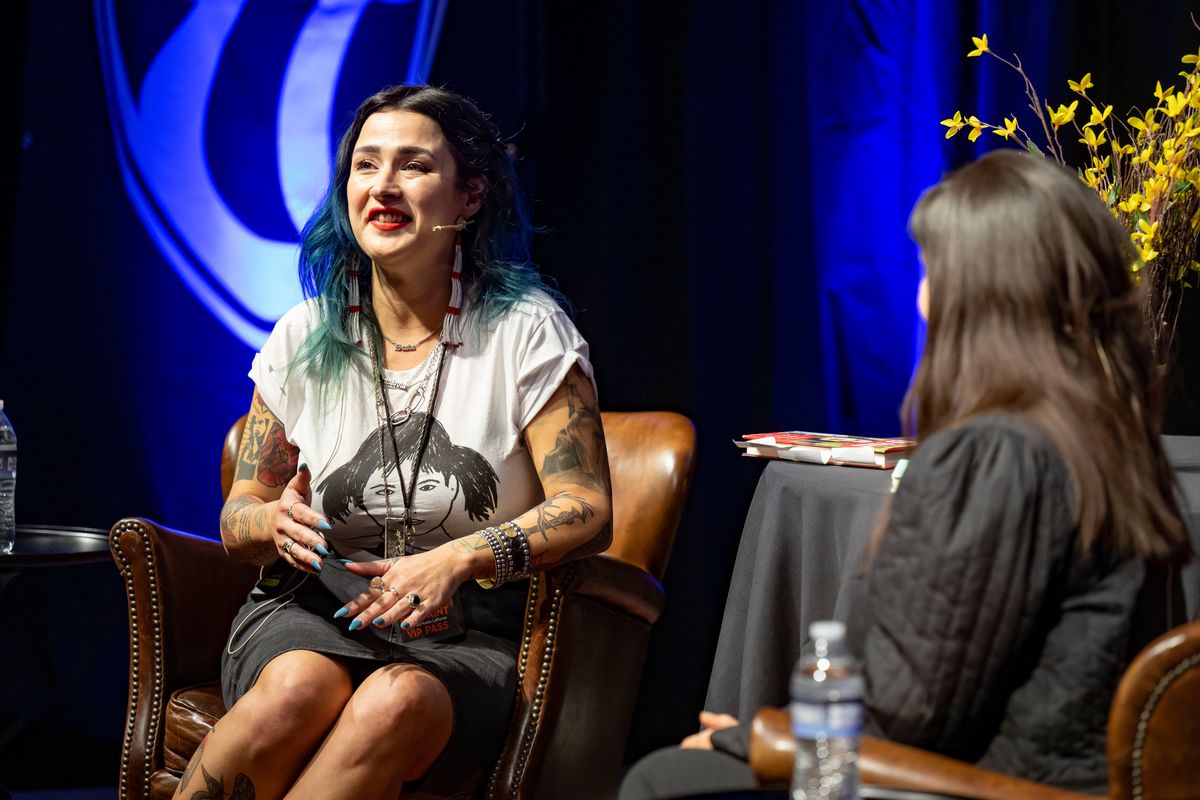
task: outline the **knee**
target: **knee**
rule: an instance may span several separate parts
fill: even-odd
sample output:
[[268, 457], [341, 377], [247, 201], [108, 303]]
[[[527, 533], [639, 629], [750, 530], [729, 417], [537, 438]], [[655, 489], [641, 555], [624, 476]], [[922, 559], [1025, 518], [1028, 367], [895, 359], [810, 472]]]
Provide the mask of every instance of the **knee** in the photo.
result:
[[396, 665], [381, 669], [371, 675], [355, 692], [347, 710], [353, 714], [355, 723], [383, 734], [397, 734], [414, 726], [436, 725], [443, 719], [448, 727], [452, 722], [452, 708], [449, 696], [441, 681], [421, 669]]
[[255, 716], [263, 725], [262, 730], [273, 730], [290, 735], [301, 729], [312, 729], [318, 732], [334, 722], [350, 697], [351, 689], [350, 679], [345, 669], [330, 659], [310, 653], [284, 653], [272, 660], [263, 670], [253, 687], [235, 706], [241, 713]]

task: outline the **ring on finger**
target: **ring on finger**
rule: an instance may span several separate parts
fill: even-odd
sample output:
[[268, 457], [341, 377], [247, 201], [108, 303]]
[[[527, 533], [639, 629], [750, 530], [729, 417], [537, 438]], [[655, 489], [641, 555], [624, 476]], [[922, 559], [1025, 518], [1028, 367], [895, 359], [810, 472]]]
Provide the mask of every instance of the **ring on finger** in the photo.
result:
[[303, 502], [301, 501], [295, 501], [289, 506], [286, 512], [287, 516], [294, 521], [295, 518], [292, 510], [296, 504]]
[[400, 598], [400, 594], [398, 590], [393, 586], [391, 587], [387, 587], [387, 591], [393, 594], [398, 603]]
[[384, 583], [382, 577], [377, 576], [370, 579], [369, 586], [372, 590], [383, 591], [387, 588]]
[[282, 544], [282, 549], [285, 554], [291, 555], [291, 550], [297, 544], [294, 540], [289, 538]]
[[415, 608], [420, 606], [422, 601], [420, 597], [415, 593], [408, 593], [407, 598], [408, 602], [411, 607]]

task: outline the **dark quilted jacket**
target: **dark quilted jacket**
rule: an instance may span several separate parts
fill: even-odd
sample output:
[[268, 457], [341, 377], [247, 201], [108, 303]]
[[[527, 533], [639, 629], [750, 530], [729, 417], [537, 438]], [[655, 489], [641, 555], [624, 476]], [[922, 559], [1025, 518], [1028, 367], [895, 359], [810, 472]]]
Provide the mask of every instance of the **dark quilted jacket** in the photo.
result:
[[1116, 559], [1101, 551], [1081, 556], [1072, 519], [1072, 487], [1064, 464], [1050, 440], [1018, 417], [987, 416], [928, 438], [915, 454], [895, 496], [890, 520], [850, 619], [852, 643], [864, 660], [869, 733], [973, 762], [987, 768], [1070, 789], [1101, 794], [1105, 789], [1105, 729], [1111, 697], [1131, 654], [1168, 627], [1163, 574], [1137, 558]]

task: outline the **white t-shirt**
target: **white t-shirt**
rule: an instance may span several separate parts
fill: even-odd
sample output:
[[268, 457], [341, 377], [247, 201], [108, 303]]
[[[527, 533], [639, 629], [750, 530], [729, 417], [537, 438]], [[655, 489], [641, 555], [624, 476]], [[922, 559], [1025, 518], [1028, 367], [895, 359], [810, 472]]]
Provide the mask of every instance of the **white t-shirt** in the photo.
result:
[[[447, 349], [428, 442], [413, 492], [414, 549], [427, 550], [490, 525], [513, 519], [545, 499], [538, 476], [521, 434], [576, 364], [592, 379], [588, 347], [568, 316], [546, 294], [538, 292], [508, 309], [499, 319], [477, 327], [467, 320], [461, 346]], [[306, 368], [288, 368], [318, 318], [315, 300], [291, 308], [279, 321], [260, 353], [256, 355], [249, 373], [268, 408], [282, 422], [289, 442], [300, 449], [299, 459], [312, 470], [313, 509], [325, 515], [334, 529], [324, 535], [342, 556], [360, 561], [382, 557], [386, 496], [390, 492], [392, 516], [400, 517], [405, 505], [394, 461], [398, 449], [404, 484], [409, 487], [428, 403], [428, 391], [416, 404], [408, 421], [393, 426], [395, 445], [381, 432], [383, 416], [366, 360], [347, 370], [342, 389], [328, 394], [324, 408], [318, 408], [318, 387]], [[393, 417], [409, 404], [413, 391], [386, 387]], [[402, 371], [384, 370], [385, 379], [402, 384], [414, 383], [423, 367]], [[386, 482], [380, 464], [387, 464]]]

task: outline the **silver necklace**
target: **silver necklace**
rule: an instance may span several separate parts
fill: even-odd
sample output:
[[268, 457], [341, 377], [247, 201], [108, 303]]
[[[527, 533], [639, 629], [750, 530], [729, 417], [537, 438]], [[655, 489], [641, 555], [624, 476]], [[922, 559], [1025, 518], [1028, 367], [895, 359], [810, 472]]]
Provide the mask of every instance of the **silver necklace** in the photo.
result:
[[404, 407], [393, 415], [393, 424], [400, 424], [406, 421], [417, 408], [426, 394], [427, 385], [434, 362], [440, 362], [441, 356], [445, 349], [444, 343], [439, 341], [422, 362], [415, 377], [407, 383], [383, 375], [381, 368], [377, 370], [378, 391], [382, 392], [382, 386], [405, 392], [411, 392], [406, 401]]
[[411, 344], [400, 343], [389, 338], [380, 331], [382, 338], [398, 352], [411, 352], [416, 350], [423, 344], [429, 341], [440, 334], [443, 326], [439, 326], [439, 328], [429, 333], [425, 336], [415, 343]]

